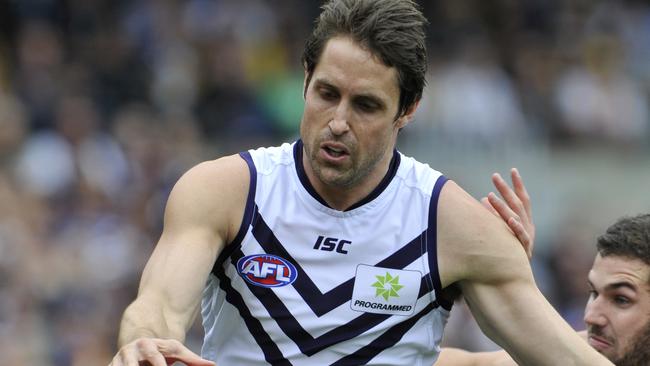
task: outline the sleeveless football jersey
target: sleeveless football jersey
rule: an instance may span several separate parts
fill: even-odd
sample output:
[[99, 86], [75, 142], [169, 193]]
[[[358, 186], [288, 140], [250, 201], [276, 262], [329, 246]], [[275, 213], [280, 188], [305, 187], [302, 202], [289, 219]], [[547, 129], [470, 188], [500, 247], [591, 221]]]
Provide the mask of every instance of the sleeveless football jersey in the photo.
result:
[[388, 174], [370, 195], [346, 211], [333, 210], [318, 195], [307, 179], [302, 163], [302, 144], [300, 140], [292, 144], [248, 151], [240, 154], [249, 166], [251, 177], [244, 218], [238, 236], [223, 251], [216, 262], [203, 294], [202, 312], [205, 337], [202, 352], [203, 357], [228, 366], [275, 365], [432, 365], [437, 358], [440, 343], [451, 305], [440, 298], [441, 289], [436, 256], [436, 212], [439, 193], [446, 180], [444, 176], [425, 165], [394, 151]]

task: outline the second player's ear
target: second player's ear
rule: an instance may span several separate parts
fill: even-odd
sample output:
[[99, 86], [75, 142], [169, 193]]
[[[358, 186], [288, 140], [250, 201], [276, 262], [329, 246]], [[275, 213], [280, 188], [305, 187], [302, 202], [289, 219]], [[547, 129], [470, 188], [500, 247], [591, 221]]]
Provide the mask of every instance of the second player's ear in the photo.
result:
[[400, 129], [404, 127], [413, 119], [415, 112], [416, 111], [420, 101], [418, 100], [409, 106], [404, 114], [399, 117], [396, 121], [396, 127]]

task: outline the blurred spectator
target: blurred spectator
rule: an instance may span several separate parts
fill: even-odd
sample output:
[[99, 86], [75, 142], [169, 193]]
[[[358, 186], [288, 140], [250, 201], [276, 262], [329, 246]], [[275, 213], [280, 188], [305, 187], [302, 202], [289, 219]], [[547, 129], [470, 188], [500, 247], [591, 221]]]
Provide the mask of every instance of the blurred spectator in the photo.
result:
[[639, 83], [624, 73], [623, 66], [623, 50], [621, 40], [609, 34], [594, 34], [584, 40], [582, 63], [571, 67], [558, 79], [556, 101], [563, 123], [563, 128], [569, 137], [577, 139], [594, 139], [615, 142], [623, 145], [644, 143], [647, 139], [649, 126], [648, 99]]
[[[0, 1], [0, 365], [104, 365], [114, 350], [121, 313], [135, 295], [139, 275], [160, 232], [164, 205], [173, 184], [186, 169], [203, 160], [296, 137], [302, 112], [302, 48], [321, 1], [310, 0], [66, 1]], [[539, 285], [563, 315], [576, 327], [575, 309], [582, 309], [585, 285], [572, 280], [585, 278], [583, 257], [592, 258], [587, 230], [560, 215], [566, 206], [576, 205], [571, 212], [608, 222], [634, 202], [647, 209], [647, 183], [650, 83], [650, 5], [640, 0], [590, 2], [500, 1], [461, 0], [457, 1], [420, 1], [431, 24], [429, 41], [430, 67], [427, 90], [415, 123], [405, 129], [404, 146], [446, 173], [468, 172], [454, 177], [470, 188], [476, 181], [488, 181], [488, 174], [517, 157], [530, 164], [542, 198], [537, 218], [540, 255], [533, 265]], [[457, 304], [446, 341], [472, 349], [490, 348], [461, 304]], [[609, 195], [595, 189], [606, 175], [631, 177], [617, 185], [627, 196]], [[586, 188], [606, 209], [572, 202], [570, 189]], [[596, 162], [615, 155], [622, 144], [639, 147], [623, 161]], [[201, 331], [198, 327], [189, 334], [189, 345], [200, 346]], [[598, 180], [589, 175], [588, 166], [613, 163], [598, 170]], [[578, 150], [583, 143], [597, 145], [598, 155]], [[566, 162], [563, 152], [576, 148], [578, 159]], [[509, 145], [501, 154], [493, 151]]]
[[422, 100], [421, 113], [417, 118], [430, 124], [451, 139], [468, 140], [485, 144], [499, 144], [506, 140], [518, 138], [526, 134], [526, 126], [519, 99], [508, 76], [500, 69], [492, 49], [484, 40], [473, 38], [460, 47], [458, 56], [449, 60], [447, 64], [437, 65], [431, 70], [426, 98]]
[[13, 95], [5, 94], [0, 91], [0, 166], [4, 169], [11, 168], [7, 165], [11, 164], [13, 158], [22, 145], [30, 129], [28, 125], [29, 121], [29, 117], [26, 109], [22, 102]]
[[52, 127], [51, 117], [57, 96], [63, 91], [60, 87], [62, 82], [61, 78], [64, 66], [64, 51], [60, 31], [50, 24], [41, 20], [26, 19], [24, 23], [20, 24], [16, 41], [16, 55], [17, 61], [13, 68], [14, 84], [17, 93], [26, 104], [31, 112], [31, 123], [34, 128]]

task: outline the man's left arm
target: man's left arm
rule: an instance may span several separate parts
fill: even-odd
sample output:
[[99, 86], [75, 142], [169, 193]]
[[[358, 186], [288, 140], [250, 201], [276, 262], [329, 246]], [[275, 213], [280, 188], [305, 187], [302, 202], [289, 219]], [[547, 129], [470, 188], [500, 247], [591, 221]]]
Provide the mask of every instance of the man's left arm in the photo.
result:
[[483, 352], [470, 352], [455, 348], [443, 348], [434, 366], [518, 366], [505, 351]]
[[543, 296], [535, 284], [525, 252], [503, 222], [487, 211], [475, 200], [453, 182], [447, 182], [441, 193], [438, 212], [438, 256], [441, 281], [444, 287], [455, 283], [459, 286], [477, 322], [485, 334], [508, 351], [514, 360], [522, 364], [547, 365], [612, 365], [585, 343], [557, 313]]

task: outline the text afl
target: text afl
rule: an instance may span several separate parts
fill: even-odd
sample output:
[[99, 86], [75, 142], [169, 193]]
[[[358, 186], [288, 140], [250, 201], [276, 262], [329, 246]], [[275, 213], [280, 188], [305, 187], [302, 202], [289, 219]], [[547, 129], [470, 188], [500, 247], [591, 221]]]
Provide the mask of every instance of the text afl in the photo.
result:
[[294, 265], [285, 259], [275, 255], [265, 254], [256, 254], [243, 257], [237, 263], [237, 269], [239, 274], [248, 282], [254, 285], [268, 288], [285, 286], [294, 282], [297, 277], [297, 271]]

